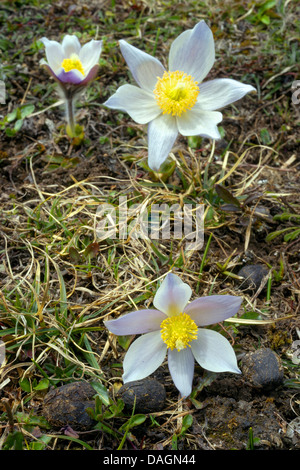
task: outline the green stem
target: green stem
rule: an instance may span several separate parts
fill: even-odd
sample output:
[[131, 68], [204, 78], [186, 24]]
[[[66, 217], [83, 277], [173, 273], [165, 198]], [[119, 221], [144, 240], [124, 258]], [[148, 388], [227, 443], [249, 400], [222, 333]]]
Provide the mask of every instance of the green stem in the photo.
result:
[[74, 104], [73, 97], [67, 97], [66, 100], [66, 114], [68, 129], [66, 130], [68, 130], [71, 137], [75, 137], [75, 125], [76, 127], [74, 112]]
[[211, 233], [207, 242], [204, 253], [203, 255], [201, 264], [199, 272], [199, 279], [196, 288], [196, 293], [198, 293], [200, 285], [200, 280], [202, 276], [203, 269], [205, 264], [206, 258], [208, 252], [212, 237], [212, 233]]

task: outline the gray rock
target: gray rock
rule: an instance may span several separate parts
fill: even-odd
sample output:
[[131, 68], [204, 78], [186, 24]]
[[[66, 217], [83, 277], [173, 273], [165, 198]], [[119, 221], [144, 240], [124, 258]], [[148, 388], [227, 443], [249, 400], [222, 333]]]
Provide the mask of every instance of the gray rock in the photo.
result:
[[268, 273], [268, 268], [263, 265], [247, 265], [242, 268], [238, 273], [238, 277], [239, 276], [245, 279], [240, 283], [240, 288], [245, 291], [256, 291], [260, 286], [263, 279]]
[[274, 389], [282, 384], [284, 376], [283, 371], [283, 367], [280, 359], [276, 353], [269, 348], [263, 348], [253, 352], [248, 353], [242, 358], [241, 368], [244, 379], [254, 387], [261, 389], [270, 390]]
[[154, 378], [145, 378], [145, 379], [129, 382], [123, 385], [119, 391], [119, 395], [122, 399], [126, 407], [132, 410], [135, 403], [135, 412], [140, 413], [149, 413], [162, 410], [164, 406], [166, 397], [166, 392], [164, 386]]
[[95, 423], [85, 410], [89, 407], [94, 408], [95, 404], [93, 397], [97, 393], [92, 386], [86, 382], [79, 381], [67, 384], [49, 391], [45, 398], [43, 406], [43, 415], [52, 426], [58, 428], [69, 426], [75, 430], [84, 430], [91, 429]]

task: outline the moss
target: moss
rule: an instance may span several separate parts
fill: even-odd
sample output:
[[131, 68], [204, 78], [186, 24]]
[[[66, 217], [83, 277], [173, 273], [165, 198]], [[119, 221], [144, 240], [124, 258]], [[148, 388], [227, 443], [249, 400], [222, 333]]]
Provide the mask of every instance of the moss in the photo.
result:
[[288, 331], [281, 329], [276, 328], [278, 327], [272, 326], [271, 326], [268, 331], [267, 335], [270, 348], [276, 351], [277, 350], [286, 345], [290, 345], [291, 343], [291, 339]]

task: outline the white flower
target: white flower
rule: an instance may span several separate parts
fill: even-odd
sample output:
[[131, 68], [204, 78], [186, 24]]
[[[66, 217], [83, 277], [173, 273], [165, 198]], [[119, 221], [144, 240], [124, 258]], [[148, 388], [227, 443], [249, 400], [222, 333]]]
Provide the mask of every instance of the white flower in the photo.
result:
[[153, 302], [156, 309], [148, 309], [135, 311], [114, 320], [105, 321], [105, 325], [113, 334], [122, 335], [143, 334], [134, 341], [126, 353], [123, 366], [124, 370], [123, 379], [124, 383], [145, 378], [154, 372], [163, 362], [167, 353], [168, 357], [168, 366], [175, 385], [183, 397], [191, 395], [194, 370], [194, 358], [205, 369], [215, 372], [228, 372], [240, 373], [234, 351], [228, 340], [221, 334], [211, 329], [199, 329], [198, 326], [204, 326], [220, 322], [236, 314], [242, 302], [242, 298], [229, 295], [215, 295], [200, 298], [188, 303], [192, 293], [190, 287], [174, 274], [169, 273], [157, 291]]
[[102, 41], [92, 40], [81, 47], [79, 40], [76, 35], [66, 35], [61, 44], [56, 41], [45, 38], [41, 39], [45, 47], [47, 61], [41, 59], [40, 64], [46, 67], [49, 72], [54, 78], [58, 84], [60, 93], [65, 102], [67, 125], [67, 133], [71, 138], [75, 138], [80, 142], [83, 137], [83, 128], [75, 123], [74, 107], [75, 100], [90, 82], [96, 77], [99, 67], [99, 62], [102, 46]]
[[45, 65], [52, 76], [59, 82], [63, 84], [80, 85], [87, 85], [90, 81], [94, 79], [97, 74], [99, 66], [99, 59], [102, 47], [102, 41], [98, 40], [92, 40], [81, 47], [79, 40], [76, 35], [65, 35], [61, 44], [56, 41], [43, 38], [41, 40], [45, 46], [47, 62], [42, 58], [41, 65]]
[[133, 120], [140, 124], [148, 124], [148, 165], [153, 171], [158, 171], [161, 165], [166, 159], [179, 133], [185, 136], [199, 135], [214, 139], [221, 138], [216, 124], [221, 122], [222, 114], [216, 110], [236, 101], [255, 88], [231, 79], [217, 79], [203, 83], [203, 79], [207, 76], [215, 61], [215, 53], [213, 36], [211, 31], [204, 21], [200, 21], [192, 30], [188, 30], [179, 35], [172, 44], [169, 53], [169, 68], [167, 72], [160, 61], [122, 40], [120, 42], [121, 51], [135, 80], [139, 87], [127, 84], [121, 87], [103, 104], [112, 109], [117, 109], [128, 113]]

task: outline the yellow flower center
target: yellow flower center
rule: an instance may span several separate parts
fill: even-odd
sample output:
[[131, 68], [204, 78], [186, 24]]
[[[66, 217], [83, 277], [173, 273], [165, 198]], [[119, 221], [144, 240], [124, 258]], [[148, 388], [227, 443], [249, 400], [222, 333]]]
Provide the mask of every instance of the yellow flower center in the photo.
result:
[[84, 76], [84, 69], [80, 60], [77, 54], [73, 53], [74, 54], [71, 54], [70, 58], [64, 59], [61, 65], [65, 72], [68, 72], [75, 69], [82, 73]]
[[175, 348], [179, 351], [187, 347], [191, 347], [189, 343], [193, 340], [197, 338], [197, 326], [190, 316], [184, 313], [180, 313], [179, 315], [175, 316], [169, 317], [162, 321], [161, 326], [161, 336], [165, 344], [172, 350]]
[[172, 114], [172, 116], [181, 116], [181, 114], [192, 108], [196, 103], [199, 92], [198, 82], [196, 81], [190, 76], [183, 72], [176, 71], [174, 72], [165, 72], [163, 76], [159, 78], [154, 91], [157, 103], [162, 110], [164, 115], [165, 113]]

